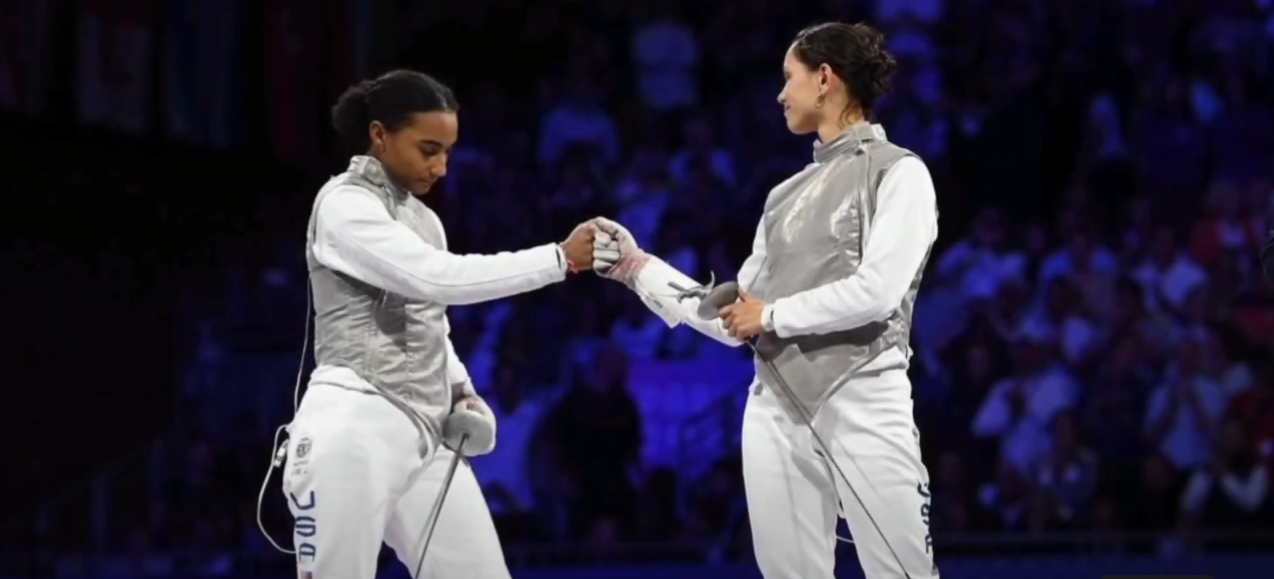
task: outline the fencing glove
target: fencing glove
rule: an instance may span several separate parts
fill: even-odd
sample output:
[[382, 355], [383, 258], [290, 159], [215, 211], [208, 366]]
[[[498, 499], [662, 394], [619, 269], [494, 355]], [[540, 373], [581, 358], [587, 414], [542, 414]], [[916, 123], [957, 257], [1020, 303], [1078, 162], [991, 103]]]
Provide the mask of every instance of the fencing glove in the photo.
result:
[[631, 233], [619, 223], [599, 216], [591, 222], [597, 227], [594, 240], [594, 271], [606, 278], [630, 284], [634, 281], [644, 265], [649, 261], [649, 256], [637, 244]]
[[[453, 450], [458, 450], [463, 454], [470, 457], [488, 454], [494, 450], [496, 439], [496, 420], [489, 407], [481, 397], [475, 395], [463, 398], [454, 405], [452, 413], [445, 419], [443, 427], [444, 444]], [[460, 441], [467, 436], [461, 449]]]

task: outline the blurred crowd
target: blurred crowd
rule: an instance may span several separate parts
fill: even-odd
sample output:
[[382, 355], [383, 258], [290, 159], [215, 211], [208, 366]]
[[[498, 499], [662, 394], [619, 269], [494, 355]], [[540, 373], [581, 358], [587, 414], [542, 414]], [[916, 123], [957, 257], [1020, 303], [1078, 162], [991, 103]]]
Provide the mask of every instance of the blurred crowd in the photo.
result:
[[[458, 77], [463, 135], [444, 185], [425, 199], [445, 221], [453, 250], [490, 253], [561, 239], [577, 222], [602, 214], [628, 226], [644, 247], [700, 280], [730, 278], [742, 262], [768, 189], [809, 162], [812, 142], [786, 133], [777, 103], [785, 45], [800, 26], [825, 19], [867, 20], [885, 31], [901, 66], [895, 93], [876, 111], [891, 140], [918, 152], [934, 174], [940, 201], [940, 237], [917, 308], [912, 376], [924, 454], [932, 479], [934, 532], [1165, 531], [1164, 549], [1190, 550], [1203, 530], [1272, 526], [1274, 497], [1268, 490], [1274, 440], [1274, 293], [1260, 282], [1256, 256], [1274, 205], [1274, 6], [1263, 0], [830, 0], [808, 2], [566, 2], [540, 7], [508, 26], [509, 40], [529, 62], [508, 72], [522, 84], [519, 93]], [[621, 286], [589, 276], [499, 303], [449, 310], [455, 346], [501, 421], [498, 452], [474, 461], [506, 543], [583, 543], [600, 550], [631, 541], [707, 546], [727, 556], [747, 556], [747, 530], [737, 456], [727, 457], [691, 485], [672, 470], [640, 464], [644, 425], [626, 379], [632, 364], [745, 355], [714, 347], [687, 329], [670, 330]], [[299, 232], [275, 230], [197, 295], [195, 355], [181, 397], [186, 419], [141, 479], [145, 495], [115, 500], [108, 568], [122, 575], [225, 574], [234, 568], [232, 553], [266, 551], [253, 514], [275, 427], [289, 419], [307, 303]], [[266, 526], [287, 541], [288, 517], [273, 485], [267, 492]], [[473, 2], [452, 28], [457, 37], [481, 20]], [[309, 192], [279, 206], [304, 220]], [[403, 63], [431, 62], [422, 52]]]

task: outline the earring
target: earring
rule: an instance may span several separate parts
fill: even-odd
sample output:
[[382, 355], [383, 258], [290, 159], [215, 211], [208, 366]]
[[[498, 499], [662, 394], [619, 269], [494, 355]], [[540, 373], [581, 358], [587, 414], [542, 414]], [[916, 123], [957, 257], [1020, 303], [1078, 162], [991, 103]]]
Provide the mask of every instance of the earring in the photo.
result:
[[824, 105], [825, 95], [821, 95], [816, 98], [815, 107], [817, 109], [821, 109]]

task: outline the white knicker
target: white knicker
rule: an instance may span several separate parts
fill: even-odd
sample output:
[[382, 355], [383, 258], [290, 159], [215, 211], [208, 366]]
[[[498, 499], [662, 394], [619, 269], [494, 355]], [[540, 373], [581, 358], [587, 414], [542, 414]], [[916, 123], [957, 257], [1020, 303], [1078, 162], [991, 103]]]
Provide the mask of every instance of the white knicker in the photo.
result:
[[[919, 441], [909, 397], [911, 389], [904, 370], [855, 376], [820, 408], [814, 417], [815, 429], [832, 450], [834, 458], [888, 540], [889, 547], [838, 474], [822, 458], [807, 426], [784, 409], [782, 393], [753, 386], [745, 411], [742, 437], [744, 478], [756, 559], [765, 579], [833, 579], [838, 512], [847, 520], [866, 579], [937, 579], [929, 527], [929, 477], [920, 457]], [[861, 393], [892, 391], [906, 394], [867, 401]], [[900, 567], [899, 558], [906, 567], [906, 575]]]
[[[390, 546], [411, 572], [416, 569], [429, 516], [454, 453], [442, 446], [425, 458], [420, 457], [420, 432], [404, 412], [379, 395], [325, 385], [312, 385], [305, 395], [291, 429], [283, 486], [294, 520], [294, 544], [300, 576], [322, 578], [374, 579], [382, 541]], [[461, 578], [506, 579], [510, 577], [486, 502], [468, 462], [461, 461], [443, 506], [437, 528], [429, 546], [421, 577], [444, 579]]]

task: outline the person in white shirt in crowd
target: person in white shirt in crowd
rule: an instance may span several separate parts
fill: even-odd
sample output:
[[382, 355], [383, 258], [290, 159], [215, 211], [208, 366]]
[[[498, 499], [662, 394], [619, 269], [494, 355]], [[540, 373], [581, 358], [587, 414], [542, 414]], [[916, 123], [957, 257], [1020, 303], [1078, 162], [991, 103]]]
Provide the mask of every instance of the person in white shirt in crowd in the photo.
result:
[[1186, 530], [1192, 530], [1201, 522], [1215, 528], [1234, 528], [1258, 526], [1268, 521], [1271, 508], [1269, 497], [1269, 474], [1265, 465], [1252, 445], [1241, 422], [1232, 419], [1222, 426], [1219, 447], [1208, 467], [1193, 472], [1183, 494], [1181, 508]]
[[1208, 273], [1190, 258], [1187, 253], [1179, 248], [1177, 234], [1171, 227], [1163, 226], [1156, 231], [1144, 261], [1135, 268], [1132, 275], [1144, 290], [1147, 306], [1158, 311], [1162, 302], [1172, 311], [1182, 309], [1189, 294], [1208, 280]]
[[[1051, 253], [1041, 264], [1038, 279], [1038, 298], [1046, 299], [1057, 280], [1067, 280], [1079, 295], [1076, 309], [1096, 319], [1107, 319], [1113, 316], [1116, 303], [1116, 288], [1120, 267], [1117, 253], [1102, 244], [1092, 225], [1077, 211], [1072, 214], [1077, 221], [1070, 226], [1069, 238], [1065, 246]], [[1088, 195], [1087, 188], [1075, 187], [1070, 193], [1077, 207], [1083, 204]]]
[[977, 438], [999, 440], [1001, 460], [1018, 471], [1023, 476], [1030, 476], [1038, 460], [1052, 451], [1051, 429], [1053, 420], [1062, 412], [1074, 410], [1081, 394], [1079, 383], [1064, 365], [1054, 360], [1053, 351], [1058, 347], [1047, 333], [1032, 333], [1025, 331], [1016, 338], [1014, 361], [1015, 373], [994, 385], [973, 420], [972, 431]]
[[1079, 229], [1073, 233], [1065, 246], [1054, 251], [1042, 263], [1039, 274], [1040, 287], [1045, 287], [1053, 279], [1073, 276], [1077, 274], [1091, 272], [1112, 276], [1117, 275], [1119, 266], [1117, 254], [1099, 243], [1095, 235], [1081, 225]]
[[603, 107], [598, 88], [585, 77], [575, 77], [568, 83], [567, 91], [560, 103], [548, 110], [542, 121], [539, 134], [538, 159], [544, 167], [555, 167], [574, 144], [590, 147], [598, 152], [601, 159], [608, 163], [615, 163], [619, 154], [619, 139], [618, 130], [612, 117]]
[[1173, 364], [1169, 368], [1163, 381], [1151, 394], [1147, 407], [1144, 425], [1148, 444], [1163, 456], [1180, 477], [1199, 469], [1207, 469], [1211, 466], [1220, 422], [1229, 399], [1221, 384], [1206, 372], [1207, 337], [1188, 335], [1180, 341]]
[[1058, 278], [1050, 282], [1044, 290], [1044, 300], [1024, 322], [1019, 332], [1045, 337], [1056, 344], [1063, 361], [1077, 369], [1086, 367], [1099, 356], [1103, 339], [1102, 332], [1087, 314], [1083, 298], [1075, 284], [1066, 279]]
[[[691, 288], [700, 284], [664, 261], [643, 251], [624, 227], [607, 219], [594, 220], [599, 230], [614, 238], [614, 247], [602, 242], [595, 260], [602, 275], [623, 282], [670, 326], [685, 324], [725, 344], [738, 346], [755, 337], [758, 355], [773, 363], [799, 400], [789, 403], [769, 365], [760, 359], [743, 418], [743, 470], [755, 555], [766, 579], [828, 579], [834, 576], [837, 514], [847, 519], [864, 574], [871, 579], [927, 579], [939, 577], [928, 526], [929, 475], [921, 460], [908, 375], [912, 313], [923, 270], [937, 233], [936, 193], [927, 167], [915, 154], [888, 141], [882, 126], [870, 123], [873, 106], [890, 88], [896, 65], [880, 33], [863, 24], [826, 23], [799, 32], [782, 64], [786, 83], [778, 98], [791, 133], [818, 135], [811, 164], [770, 191], [749, 256], [738, 272], [741, 300], [720, 310], [718, 319], [704, 320], [697, 315], [699, 298], [682, 299], [670, 284]], [[807, 411], [833, 456], [824, 456], [803, 419]]]
[[438, 520], [438, 533], [425, 551], [429, 517], [455, 452], [470, 456], [491, 453], [495, 446], [496, 418], [475, 389], [449, 337], [447, 306], [479, 303], [520, 294], [564, 280], [568, 272], [592, 268], [593, 227], [579, 225], [565, 242], [491, 255], [451, 254], [439, 217], [418, 199], [446, 174], [448, 157], [457, 140], [457, 102], [449, 88], [421, 72], [398, 70], [349, 88], [331, 111], [334, 128], [359, 154], [351, 159], [348, 170], [325, 183], [315, 200], [307, 233], [306, 252], [314, 309], [314, 352], [317, 366], [289, 429], [283, 487], [295, 521], [293, 535], [299, 576], [373, 579], [383, 539], [414, 574], [422, 559], [427, 576], [502, 579], [510, 577], [484, 497], [468, 464], [460, 461]]
[[1014, 279], [1021, 279], [1025, 274], [1026, 259], [1022, 253], [1004, 247], [1005, 235], [1003, 218], [996, 208], [987, 208], [980, 213], [972, 225], [970, 235], [949, 247], [939, 260], [933, 273], [938, 283], [953, 283], [958, 286], [964, 298], [970, 301], [990, 300], [997, 295], [1001, 284]]
[[652, 316], [638, 304], [625, 304], [622, 314], [613, 324], [610, 334], [611, 341], [632, 360], [638, 362], [653, 361], [659, 357], [660, 349], [669, 329], [659, 318]]

